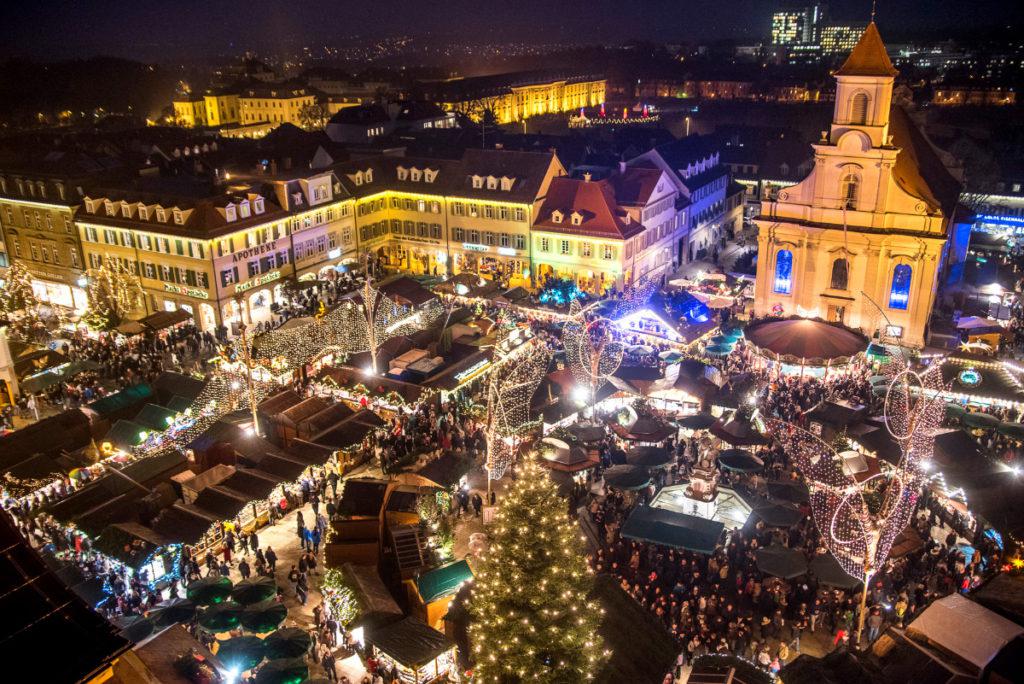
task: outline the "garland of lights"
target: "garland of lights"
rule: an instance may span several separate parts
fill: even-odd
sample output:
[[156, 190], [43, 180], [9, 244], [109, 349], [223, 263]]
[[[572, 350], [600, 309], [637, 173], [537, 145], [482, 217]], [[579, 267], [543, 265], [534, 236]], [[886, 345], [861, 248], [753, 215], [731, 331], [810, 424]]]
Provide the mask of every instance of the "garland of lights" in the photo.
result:
[[485, 432], [487, 443], [487, 471], [489, 480], [500, 479], [514, 459], [524, 425], [528, 423], [531, 399], [547, 370], [552, 354], [548, 346], [535, 338], [514, 349], [491, 368], [487, 391], [487, 424]]
[[88, 308], [83, 317], [83, 321], [92, 329], [105, 331], [110, 330], [119, 325], [124, 318], [139, 307], [145, 295], [138, 277], [120, 260], [110, 255], [105, 255], [100, 269], [89, 272], [87, 294]]
[[871, 577], [885, 562], [895, 539], [908, 525], [916, 507], [934, 449], [935, 433], [940, 426], [945, 412], [945, 401], [935, 395], [944, 389], [940, 368], [935, 364], [922, 374], [910, 370], [905, 359], [897, 356], [886, 368], [889, 383], [883, 407], [885, 427], [901, 448], [901, 458], [893, 469], [874, 475], [859, 483], [843, 471], [842, 458], [833, 448], [803, 428], [778, 420], [769, 421], [769, 428], [787, 448], [808, 483], [812, 515], [826, 546], [847, 573], [864, 581], [858, 640], [863, 624], [863, 604]]
[[2, 278], [3, 286], [0, 290], [0, 317], [7, 322], [1, 324], [7, 326], [8, 337], [22, 341], [33, 341], [44, 328], [40, 311], [40, 303], [32, 287], [32, 275], [19, 260], [14, 260], [7, 269]]

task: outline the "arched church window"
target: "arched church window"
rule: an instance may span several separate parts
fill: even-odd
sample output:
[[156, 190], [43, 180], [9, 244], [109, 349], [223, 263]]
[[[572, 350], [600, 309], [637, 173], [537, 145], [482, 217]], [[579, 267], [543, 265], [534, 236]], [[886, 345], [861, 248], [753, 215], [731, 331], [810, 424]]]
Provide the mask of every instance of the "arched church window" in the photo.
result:
[[834, 260], [832, 266], [830, 288], [838, 290], [846, 290], [848, 285], [848, 262], [846, 258], [841, 257]]
[[773, 292], [781, 294], [790, 294], [792, 291], [792, 276], [793, 256], [790, 250], [783, 249], [778, 252], [776, 257], [775, 278], [774, 277]]
[[908, 307], [912, 274], [912, 267], [903, 263], [894, 267], [889, 298], [889, 308], [895, 309], [906, 310]]
[[849, 173], [842, 178], [841, 185], [841, 207], [847, 209], [852, 210], [856, 209], [859, 186], [859, 179], [855, 173]]
[[866, 93], [858, 92], [852, 97], [851, 104], [851, 123], [862, 125], [867, 123], [869, 103], [869, 97]]

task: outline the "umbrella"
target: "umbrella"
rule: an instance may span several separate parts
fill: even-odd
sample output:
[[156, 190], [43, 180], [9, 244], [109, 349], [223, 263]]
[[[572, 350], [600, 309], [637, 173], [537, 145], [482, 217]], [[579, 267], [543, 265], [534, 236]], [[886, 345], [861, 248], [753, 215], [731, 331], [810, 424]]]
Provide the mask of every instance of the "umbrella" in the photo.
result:
[[311, 646], [311, 637], [305, 630], [295, 627], [280, 628], [268, 636], [264, 641], [266, 654], [271, 658], [296, 658], [304, 656]]
[[210, 631], [217, 632], [227, 631], [238, 626], [243, 609], [241, 606], [232, 602], [223, 602], [206, 608], [199, 616], [198, 621], [199, 625]]
[[783, 504], [765, 501], [753, 507], [753, 512], [767, 525], [773, 527], [787, 528], [796, 524], [804, 518], [804, 514], [797, 508], [790, 504]]
[[287, 607], [283, 604], [273, 600], [248, 605], [241, 614], [241, 622], [244, 627], [253, 631], [261, 633], [269, 632], [276, 628], [287, 616]]
[[771, 481], [767, 484], [769, 499], [795, 503], [801, 503], [809, 501], [809, 492], [807, 486], [802, 483], [790, 480]]
[[667, 350], [659, 353], [659, 358], [669, 364], [676, 363], [682, 360], [685, 357], [677, 351], [673, 350]]
[[961, 423], [969, 428], [980, 429], [992, 429], [999, 425], [999, 419], [989, 414], [978, 412], [970, 412], [964, 414], [961, 418]]
[[604, 480], [607, 486], [612, 488], [626, 490], [636, 490], [644, 488], [652, 481], [646, 469], [632, 465], [620, 465], [618, 466], [613, 466], [605, 470], [603, 474]]
[[129, 641], [136, 643], [142, 641], [148, 637], [153, 633], [157, 626], [153, 619], [139, 615], [132, 615], [128, 616], [120, 616], [112, 619], [112, 623], [120, 629], [120, 634]]
[[726, 335], [720, 335], [713, 336], [709, 339], [709, 343], [713, 345], [734, 345], [734, 339]]
[[199, 605], [208, 605], [220, 603], [229, 597], [232, 589], [232, 581], [226, 577], [213, 577], [209, 576], [195, 581], [188, 585], [186, 593], [188, 598]]
[[758, 472], [764, 467], [764, 461], [749, 451], [744, 449], [734, 448], [722, 451], [718, 456], [718, 461], [721, 466], [727, 469], [739, 472]]
[[773, 545], [765, 548], [761, 548], [756, 551], [756, 563], [759, 570], [765, 574], [787, 579], [795, 578], [803, 575], [807, 572], [808, 566], [806, 558], [800, 550], [787, 548], [779, 545]]
[[1024, 441], [1024, 424], [1016, 422], [1001, 422], [996, 428], [997, 432], [1003, 435], [1011, 438], [1017, 441]]
[[677, 426], [684, 429], [697, 430], [702, 430], [708, 428], [718, 420], [712, 415], [707, 413], [695, 413], [697, 414], [688, 415], [675, 420]]
[[657, 468], [667, 466], [674, 462], [674, 455], [667, 449], [663, 447], [642, 446], [629, 449], [626, 460], [628, 464], [650, 468]]
[[277, 659], [268, 661], [257, 671], [256, 680], [257, 684], [299, 684], [308, 677], [308, 668], [304, 659], [299, 658], [291, 659]]
[[831, 553], [817, 555], [810, 563], [809, 568], [810, 572], [814, 574], [821, 583], [843, 589], [852, 589], [861, 584], [861, 580], [854, 578], [845, 571]]
[[246, 605], [260, 602], [274, 597], [277, 593], [277, 586], [274, 578], [263, 576], [259, 576], [254, 578], [242, 580], [235, 585], [231, 592], [232, 599], [241, 604]]
[[232, 638], [228, 640], [219, 642], [219, 647], [216, 654], [217, 658], [230, 668], [241, 672], [252, 669], [264, 659], [265, 653], [265, 645], [263, 640], [258, 637], [246, 635]]
[[733, 345], [725, 345], [717, 344], [708, 346], [705, 350], [706, 353], [713, 356], [724, 356], [729, 354], [733, 349]]
[[156, 605], [149, 614], [160, 626], [169, 626], [177, 623], [191, 621], [196, 616], [197, 607], [195, 603], [188, 599], [174, 598]]

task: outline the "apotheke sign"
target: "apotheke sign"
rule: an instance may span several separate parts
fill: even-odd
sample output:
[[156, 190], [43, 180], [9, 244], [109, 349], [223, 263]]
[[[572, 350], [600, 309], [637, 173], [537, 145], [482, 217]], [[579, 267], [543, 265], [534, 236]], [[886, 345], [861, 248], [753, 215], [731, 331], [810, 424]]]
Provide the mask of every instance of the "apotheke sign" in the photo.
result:
[[204, 290], [176, 285], [167, 283], [164, 283], [163, 287], [166, 292], [183, 295], [195, 298], [205, 299], [209, 299], [209, 294]]

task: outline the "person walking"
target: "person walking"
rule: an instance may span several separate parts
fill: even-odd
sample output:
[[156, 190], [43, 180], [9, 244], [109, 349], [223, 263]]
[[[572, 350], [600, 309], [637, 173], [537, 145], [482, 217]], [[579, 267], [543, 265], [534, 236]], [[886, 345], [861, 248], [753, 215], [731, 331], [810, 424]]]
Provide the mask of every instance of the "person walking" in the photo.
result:
[[251, 570], [249, 565], [245, 557], [243, 556], [238, 565], [238, 569], [243, 580], [249, 579], [251, 574]]
[[265, 554], [266, 561], [270, 570], [272, 574], [276, 572], [276, 563], [278, 559], [276, 554], [272, 548], [268, 546], [267, 550]]

